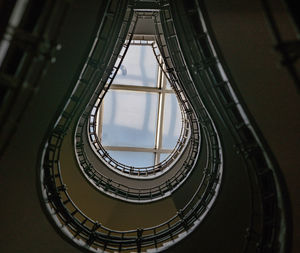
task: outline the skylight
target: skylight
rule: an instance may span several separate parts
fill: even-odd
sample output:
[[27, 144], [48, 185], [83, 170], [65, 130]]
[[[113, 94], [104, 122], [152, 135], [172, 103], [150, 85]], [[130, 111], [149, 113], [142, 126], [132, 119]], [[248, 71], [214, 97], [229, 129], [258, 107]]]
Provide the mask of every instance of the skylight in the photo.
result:
[[121, 163], [135, 167], [141, 167], [152, 166], [166, 159], [175, 147], [179, 138], [182, 125], [180, 108], [175, 94], [168, 82], [154, 55], [150, 41], [145, 43], [133, 41], [130, 46], [122, 64], [109, 90], [105, 96], [98, 114], [98, 136], [103, 146], [113, 159]]

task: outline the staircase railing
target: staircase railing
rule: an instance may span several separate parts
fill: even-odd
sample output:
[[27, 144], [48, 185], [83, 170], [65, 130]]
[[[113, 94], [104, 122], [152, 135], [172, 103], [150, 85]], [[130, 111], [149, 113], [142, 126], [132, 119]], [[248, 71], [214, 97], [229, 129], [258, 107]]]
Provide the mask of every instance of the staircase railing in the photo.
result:
[[[112, 67], [115, 60], [108, 55], [113, 51], [112, 43], [105, 42], [104, 35], [112, 41], [117, 41], [116, 34], [126, 34], [126, 25], [122, 27], [122, 21], [132, 13], [132, 7], [123, 2], [112, 1], [107, 3], [101, 24], [90, 54], [77, 83], [60, 116], [57, 120], [45, 145], [42, 160], [42, 168], [40, 174], [43, 200], [50, 217], [63, 234], [72, 242], [83, 249], [95, 252], [100, 249], [106, 251], [128, 251], [133, 250], [140, 252], [150, 249], [158, 251], [164, 250], [193, 231], [210, 209], [218, 193], [222, 176], [222, 151], [219, 138], [215, 127], [196, 93], [193, 102], [197, 101], [199, 111], [195, 120], [191, 124], [199, 124], [200, 119], [203, 134], [208, 146], [207, 164], [203, 178], [192, 198], [178, 213], [168, 220], [156, 226], [148, 228], [138, 228], [134, 230], [122, 231], [112, 230], [89, 218], [77, 207], [68, 194], [67, 187], [64, 183], [61, 173], [63, 169], [60, 165], [60, 152], [63, 140], [74, 119], [83, 112], [83, 107], [91, 96], [90, 90], [94, 90], [103, 76], [111, 73], [107, 68], [97, 65], [98, 60], [101, 59], [101, 63]], [[114, 12], [110, 12], [110, 3], [114, 4]], [[177, 80], [176, 75], [171, 75], [172, 79]]]
[[[228, 70], [224, 68], [225, 62], [221, 57], [217, 44], [212, 34], [207, 13], [205, 11], [205, 6], [202, 1], [195, 0], [193, 3], [187, 4], [180, 3], [179, 5], [170, 1], [166, 6], [167, 11], [174, 15], [170, 23], [174, 20], [177, 34], [181, 49], [184, 55], [189, 55], [186, 59], [188, 68], [193, 80], [197, 83], [196, 89], [204, 95], [203, 98], [205, 105], [211, 105], [219, 111], [219, 116], [230, 131], [236, 142], [236, 150], [243, 158], [248, 170], [249, 179], [251, 183], [252, 215], [250, 220], [244, 247], [244, 252], [289, 252], [291, 243], [291, 222], [288, 214], [289, 210], [289, 206], [285, 183], [277, 164], [273, 156], [264, 139], [257, 128], [235, 86]], [[169, 41], [170, 46], [173, 42]]]

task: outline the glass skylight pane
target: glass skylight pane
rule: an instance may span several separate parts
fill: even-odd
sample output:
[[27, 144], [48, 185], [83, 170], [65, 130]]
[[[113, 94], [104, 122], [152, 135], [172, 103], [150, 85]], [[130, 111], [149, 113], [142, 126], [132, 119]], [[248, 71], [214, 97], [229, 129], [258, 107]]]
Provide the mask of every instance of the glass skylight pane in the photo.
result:
[[131, 45], [128, 50], [123, 61], [121, 66], [112, 84], [127, 85], [134, 85], [152, 87], [156, 86], [157, 79], [158, 65], [151, 46]]
[[172, 88], [167, 78], [166, 80], [166, 89], [172, 89]]
[[163, 126], [162, 147], [168, 149], [173, 149], [175, 146], [178, 140], [180, 134], [182, 122], [181, 121], [181, 114], [179, 105], [176, 97], [175, 94], [165, 94], [165, 102], [164, 113]]
[[112, 158], [113, 158], [117, 161], [126, 165], [136, 167], [142, 167], [153, 166], [154, 164], [154, 153], [150, 152], [139, 152], [119, 151], [111, 151], [109, 150], [108, 152]]
[[104, 101], [102, 137], [102, 144], [105, 146], [119, 146], [142, 147], [154, 147], [155, 143], [155, 133], [157, 117], [158, 98], [158, 94], [153, 93], [149, 93], [129, 91], [122, 91], [110, 90], [105, 96]]
[[160, 153], [160, 162], [164, 161], [170, 154], [171, 153]]

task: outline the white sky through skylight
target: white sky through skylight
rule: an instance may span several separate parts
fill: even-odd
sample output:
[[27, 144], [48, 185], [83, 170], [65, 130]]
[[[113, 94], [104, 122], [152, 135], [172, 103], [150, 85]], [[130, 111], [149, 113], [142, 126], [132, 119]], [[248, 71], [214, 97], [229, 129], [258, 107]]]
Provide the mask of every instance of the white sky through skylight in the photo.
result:
[[104, 103], [103, 125], [102, 136], [102, 145], [107, 146], [121, 146], [144, 147], [153, 147], [154, 145], [156, 129], [156, 119], [158, 103], [158, 94], [152, 93], [130, 91], [114, 90], [110, 90], [106, 95]]
[[168, 84], [160, 69], [152, 49], [151, 45], [130, 45], [129, 49], [119, 70], [113, 82], [102, 103], [98, 121], [99, 123], [98, 134], [102, 144], [109, 154], [113, 158], [117, 161], [130, 166], [139, 167], [151, 166], [167, 158], [176, 145], [180, 134], [182, 124], [181, 119], [181, 113], [177, 99], [175, 94]]
[[117, 75], [114, 80], [113, 84], [130, 85], [136, 85], [141, 86], [156, 87], [157, 83], [157, 78], [158, 66], [157, 61], [153, 53], [151, 46], [131, 45], [128, 50], [124, 59], [121, 67], [119, 70]]

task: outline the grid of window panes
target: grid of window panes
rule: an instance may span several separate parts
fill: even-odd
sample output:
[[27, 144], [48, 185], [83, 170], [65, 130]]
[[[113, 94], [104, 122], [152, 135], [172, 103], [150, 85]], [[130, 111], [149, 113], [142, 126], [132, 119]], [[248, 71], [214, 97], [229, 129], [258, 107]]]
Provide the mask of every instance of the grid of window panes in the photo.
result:
[[152, 166], [166, 159], [176, 145], [179, 138], [182, 124], [181, 119], [181, 111], [175, 94], [164, 75], [158, 64], [152, 49], [151, 45], [142, 45], [132, 43], [129, 48], [121, 66], [109, 90], [105, 96], [98, 114], [98, 136], [103, 146], [113, 159], [123, 164], [138, 167], [143, 167]]

